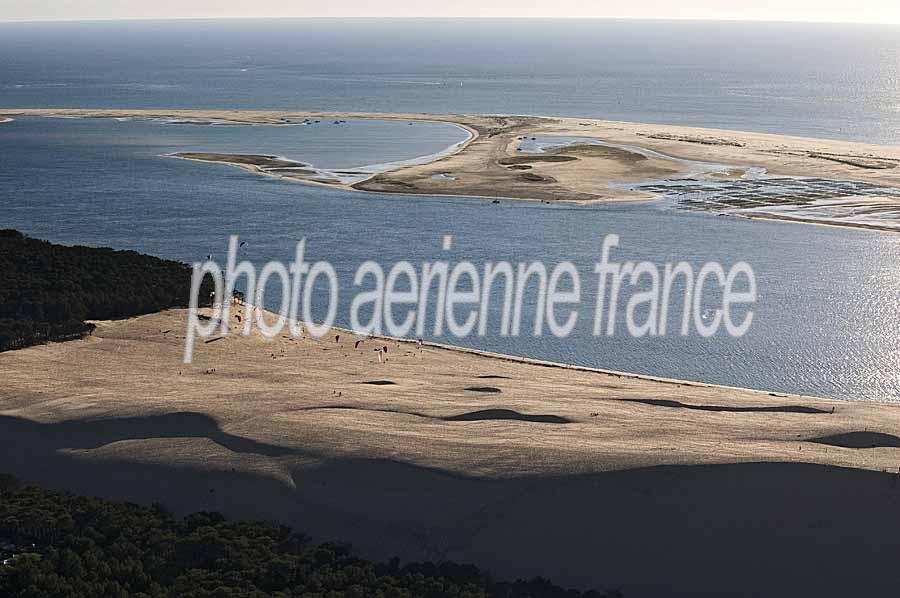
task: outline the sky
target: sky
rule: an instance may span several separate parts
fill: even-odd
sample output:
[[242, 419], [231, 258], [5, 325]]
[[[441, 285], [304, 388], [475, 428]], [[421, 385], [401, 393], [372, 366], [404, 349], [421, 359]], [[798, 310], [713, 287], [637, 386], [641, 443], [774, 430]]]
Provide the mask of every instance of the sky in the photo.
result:
[[892, 23], [900, 25], [900, 0], [703, 0], [641, 0], [511, 0], [395, 0], [391, 2], [376, 2], [372, 0], [267, 0], [261, 3], [244, 0], [49, 0], [0, 0], [0, 21], [192, 18], [215, 17], [534, 17], [699, 19]]

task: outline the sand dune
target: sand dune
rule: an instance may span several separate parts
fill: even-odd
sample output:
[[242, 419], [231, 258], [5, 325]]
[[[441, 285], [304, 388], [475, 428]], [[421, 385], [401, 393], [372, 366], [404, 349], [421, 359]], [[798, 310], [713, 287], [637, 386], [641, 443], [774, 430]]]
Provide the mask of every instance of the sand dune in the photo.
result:
[[[179, 511], [214, 509], [232, 516], [283, 520], [320, 539], [350, 540], [369, 556], [474, 561], [501, 576], [547, 574], [562, 584], [623, 589], [628, 596], [767, 595], [873, 595], [900, 588], [894, 557], [900, 547], [898, 455], [895, 445], [881, 440], [900, 437], [900, 409], [892, 405], [824, 400], [552, 366], [389, 340], [389, 361], [380, 365], [367, 340], [354, 352], [354, 336], [294, 339], [231, 336], [197, 347], [194, 365], [181, 364], [185, 312], [176, 310], [125, 321], [100, 323], [94, 338], [0, 353], [0, 448], [4, 471], [48, 486], [145, 503], [160, 501]], [[487, 380], [501, 393], [467, 392]]]

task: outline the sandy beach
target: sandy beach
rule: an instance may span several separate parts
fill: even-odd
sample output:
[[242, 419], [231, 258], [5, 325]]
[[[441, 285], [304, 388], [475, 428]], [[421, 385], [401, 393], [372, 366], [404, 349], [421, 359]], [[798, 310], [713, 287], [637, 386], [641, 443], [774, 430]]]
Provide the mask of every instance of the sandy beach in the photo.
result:
[[[280, 178], [359, 191], [424, 195], [444, 195], [544, 201], [587, 202], [655, 199], [659, 194], [628, 188], [629, 184], [693, 176], [697, 163], [717, 166], [706, 175], [728, 181], [761, 169], [772, 177], [807, 177], [859, 182], [900, 189], [900, 147], [700, 128], [555, 117], [486, 115], [447, 115], [364, 112], [246, 111], [194, 110], [0, 109], [0, 115], [179, 119], [294, 126], [297, 118], [371, 118], [408, 121], [436, 121], [453, 123], [467, 130], [473, 137], [452, 152], [431, 162], [394, 168], [351, 184], [324, 180], [309, 172], [277, 173]], [[852, 195], [844, 206], [827, 206], [836, 213], [821, 215], [822, 202], [787, 210], [776, 204], [758, 210], [734, 212], [739, 216], [899, 231], [896, 214], [900, 213], [900, 197], [877, 197], [861, 210]], [[535, 154], [522, 154], [520, 146], [524, 141], [540, 137], [601, 139], [607, 146], [577, 144], [554, 148]], [[174, 157], [229, 164], [262, 174], [273, 175], [267, 164], [248, 162], [245, 156], [222, 154], [187, 155]], [[709, 210], [721, 210], [722, 204]]]
[[[198, 345], [192, 366], [181, 363], [186, 312], [174, 310], [123, 321], [99, 322], [94, 337], [0, 353], [0, 437], [5, 471], [46, 486], [148, 504], [157, 500], [180, 512], [209, 508], [235, 517], [279, 519], [320, 539], [350, 541], [368, 556], [471, 561], [501, 576], [546, 575], [563, 584], [622, 589], [627, 596], [729, 595], [840, 595], [900, 584], [893, 559], [900, 546], [900, 458], [900, 410], [896, 405], [826, 400], [595, 371], [392, 340], [367, 339], [354, 350], [355, 336], [341, 330], [318, 339], [227, 336]], [[375, 349], [388, 346], [388, 362], [380, 364]]]

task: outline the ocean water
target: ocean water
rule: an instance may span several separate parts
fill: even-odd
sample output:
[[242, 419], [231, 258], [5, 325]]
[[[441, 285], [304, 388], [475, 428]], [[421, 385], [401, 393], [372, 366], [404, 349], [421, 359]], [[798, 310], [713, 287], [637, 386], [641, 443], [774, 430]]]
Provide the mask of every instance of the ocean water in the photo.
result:
[[275, 20], [0, 24], [0, 107], [46, 106], [164, 108], [284, 108], [318, 110], [371, 110], [445, 113], [456, 112], [568, 115], [644, 122], [680, 124], [900, 144], [900, 26], [804, 24], [575, 20]]
[[[0, 225], [57, 242], [132, 249], [187, 262], [202, 260], [209, 253], [222, 264], [230, 233], [250, 243], [241, 256], [260, 264], [272, 259], [291, 261], [297, 240], [307, 238], [307, 259], [332, 261], [341, 280], [338, 323], [347, 326], [354, 271], [370, 258], [388, 266], [402, 259], [417, 264], [435, 259], [555, 263], [571, 260], [582, 275], [582, 307], [574, 334], [566, 338], [498, 335], [497, 317], [501, 305], [493, 296], [489, 333], [483, 337], [426, 336], [439, 341], [555, 361], [768, 390], [853, 399], [900, 400], [900, 238], [897, 234], [719, 217], [673, 209], [668, 202], [574, 206], [505, 201], [498, 205], [477, 199], [420, 197], [353, 193], [264, 177], [228, 166], [171, 159], [160, 154], [187, 149], [281, 154], [338, 167], [412, 157], [415, 152], [430, 153], [459, 141], [460, 131], [450, 126], [412, 127], [402, 122], [351, 123], [345, 127], [199, 126], [102, 119], [23, 118], [0, 126]], [[759, 298], [751, 331], [744, 337], [681, 335], [634, 339], [623, 333], [620, 310], [619, 335], [594, 337], [591, 322], [597, 287], [590, 274], [605, 234], [621, 236], [621, 250], [613, 254], [614, 261], [689, 262], [696, 268], [708, 261], [749, 262], [756, 272]], [[442, 252], [443, 235], [453, 235], [453, 250]], [[313, 313], [322, 316], [325, 303], [318, 299]], [[522, 330], [529, 330], [531, 320], [526, 315]]]

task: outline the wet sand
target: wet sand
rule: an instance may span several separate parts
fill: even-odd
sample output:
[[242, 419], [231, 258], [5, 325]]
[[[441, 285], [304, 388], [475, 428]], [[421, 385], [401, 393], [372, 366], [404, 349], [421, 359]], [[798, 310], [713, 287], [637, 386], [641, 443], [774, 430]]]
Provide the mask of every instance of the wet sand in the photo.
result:
[[236, 154], [205, 152], [177, 152], [166, 156], [191, 161], [226, 164], [244, 169], [257, 174], [273, 176], [280, 178], [290, 178], [305, 182], [325, 182], [314, 179], [318, 173], [313, 169], [309, 168], [307, 164], [270, 155], [254, 154]]
[[[343, 330], [319, 339], [230, 337], [198, 344], [193, 365], [181, 364], [186, 313], [176, 310], [115, 322], [100, 322], [93, 338], [0, 353], [0, 446], [4, 471], [47, 486], [148, 504], [157, 500], [181, 512], [211, 508], [235, 517], [275, 519], [293, 524], [318, 539], [350, 540], [369, 556], [472, 561], [501, 576], [548, 575], [561, 584], [622, 589], [627, 596], [769, 595], [868, 595], [900, 587], [900, 572], [893, 564], [900, 545], [900, 453], [900, 406], [781, 395], [563, 366], [401, 341], [368, 339], [355, 351], [355, 337]], [[388, 346], [387, 363], [379, 363], [375, 349]]]

